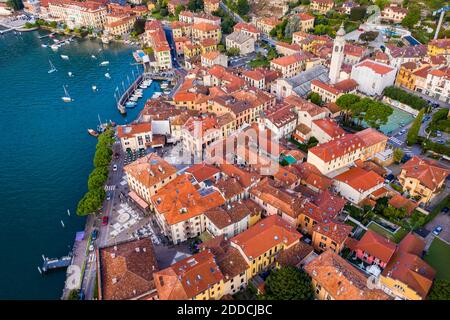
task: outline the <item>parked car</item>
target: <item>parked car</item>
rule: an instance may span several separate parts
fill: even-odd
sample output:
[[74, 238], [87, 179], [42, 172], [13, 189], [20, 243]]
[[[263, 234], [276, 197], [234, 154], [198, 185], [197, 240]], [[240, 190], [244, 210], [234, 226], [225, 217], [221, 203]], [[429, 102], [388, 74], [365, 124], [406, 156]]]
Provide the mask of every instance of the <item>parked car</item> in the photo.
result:
[[442, 232], [443, 228], [441, 226], [437, 226], [433, 231], [433, 234], [437, 236]]
[[107, 201], [111, 200], [111, 195], [108, 191], [106, 199]]
[[401, 163], [404, 163], [411, 159], [411, 158], [412, 157], [407, 154], [405, 154], [401, 160]]
[[442, 133], [440, 131], [436, 131], [436, 136], [438, 137], [442, 137]]
[[440, 144], [444, 144], [446, 142], [444, 140], [440, 139], [436, 141], [438, 142], [436, 143]]
[[91, 238], [92, 240], [96, 240], [98, 236], [98, 231], [99, 230], [95, 229], [92, 231]]
[[390, 175], [387, 175], [385, 180], [390, 183], [391, 182], [395, 179], [395, 176], [392, 174], [388, 174]]
[[448, 213], [449, 212], [449, 208], [448, 207], [444, 207], [442, 210], [443, 213]]
[[117, 165], [114, 165], [113, 167], [113, 171], [117, 171], [118, 168]]
[[102, 219], [102, 225], [107, 225], [109, 220], [108, 216], [103, 216]]
[[94, 246], [92, 243], [89, 247], [89, 251], [91, 252], [94, 251]]

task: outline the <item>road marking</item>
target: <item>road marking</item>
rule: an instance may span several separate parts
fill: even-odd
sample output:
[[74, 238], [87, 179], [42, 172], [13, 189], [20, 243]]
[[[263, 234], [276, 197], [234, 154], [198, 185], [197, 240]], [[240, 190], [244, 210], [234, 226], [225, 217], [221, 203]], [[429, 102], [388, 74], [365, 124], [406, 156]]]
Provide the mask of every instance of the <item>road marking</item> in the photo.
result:
[[398, 139], [394, 137], [391, 137], [388, 139], [395, 143], [401, 146], [404, 142], [399, 140], [400, 139]]
[[111, 191], [115, 190], [116, 186], [117, 185], [111, 185], [109, 186], [105, 186], [105, 191]]

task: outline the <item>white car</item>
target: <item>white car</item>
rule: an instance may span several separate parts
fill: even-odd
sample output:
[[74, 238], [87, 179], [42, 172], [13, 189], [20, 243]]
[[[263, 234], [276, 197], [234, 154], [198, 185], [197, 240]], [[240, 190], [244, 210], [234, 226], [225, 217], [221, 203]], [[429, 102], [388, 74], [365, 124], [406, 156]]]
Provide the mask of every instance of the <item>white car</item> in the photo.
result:
[[117, 165], [114, 165], [113, 167], [113, 171], [117, 171], [118, 168]]
[[89, 247], [89, 251], [91, 252], [94, 251], [94, 246], [92, 243]]

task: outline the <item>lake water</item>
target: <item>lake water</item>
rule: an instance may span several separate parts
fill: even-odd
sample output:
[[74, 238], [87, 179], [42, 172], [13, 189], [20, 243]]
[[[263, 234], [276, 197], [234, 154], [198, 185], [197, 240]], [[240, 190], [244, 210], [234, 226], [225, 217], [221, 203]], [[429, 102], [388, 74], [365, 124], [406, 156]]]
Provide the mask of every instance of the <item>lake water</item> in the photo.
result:
[[[32, 32], [17, 34], [11, 32], [0, 37], [0, 126], [2, 130], [0, 137], [1, 153], [0, 180], [2, 184], [0, 191], [0, 247], [1, 251], [0, 276], [0, 299], [60, 299], [66, 271], [59, 271], [41, 277], [36, 267], [42, 263], [41, 254], [51, 257], [59, 257], [67, 254], [73, 243], [75, 232], [84, 229], [85, 218], [77, 217], [75, 213], [77, 202], [87, 190], [87, 178], [93, 166], [92, 161], [96, 140], [87, 133], [88, 128], [97, 128], [99, 115], [102, 121], [111, 120], [119, 124], [130, 122], [135, 118], [142, 107], [144, 98], [125, 118], [117, 112], [114, 94], [117, 87], [122, 91], [122, 81], [127, 85], [127, 74], [130, 79], [138, 72], [132, 56], [132, 48], [117, 44], [104, 45], [98, 41], [88, 40], [77, 40], [60, 48], [57, 52], [40, 46], [52, 42], [51, 38], [39, 39], [43, 32]], [[64, 94], [63, 85], [66, 85], [73, 102], [65, 104], [61, 98]], [[59, 71], [49, 74], [49, 58]], [[110, 62], [109, 66], [100, 68], [99, 63], [106, 60]], [[69, 60], [62, 60], [61, 54], [69, 56]], [[146, 90], [145, 97], [151, 96], [151, 90]], [[111, 80], [104, 77], [107, 72], [111, 74]], [[92, 91], [92, 85], [97, 85], [97, 92]], [[75, 77], [69, 77], [67, 72], [72, 72]], [[61, 220], [65, 223], [65, 229], [61, 225]], [[68, 208], [72, 214], [68, 216]]]

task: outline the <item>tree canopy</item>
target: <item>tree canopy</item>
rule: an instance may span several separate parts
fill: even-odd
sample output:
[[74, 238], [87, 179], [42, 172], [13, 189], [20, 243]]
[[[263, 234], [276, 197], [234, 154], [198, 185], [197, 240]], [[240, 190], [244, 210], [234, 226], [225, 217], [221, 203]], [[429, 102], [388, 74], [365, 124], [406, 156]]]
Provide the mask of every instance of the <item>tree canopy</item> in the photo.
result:
[[408, 12], [405, 17], [402, 21], [401, 24], [403, 27], [412, 28], [420, 21], [420, 8], [417, 4], [413, 3], [408, 7]]
[[265, 294], [260, 297], [261, 299], [268, 300], [312, 300], [314, 297], [314, 293], [311, 280], [308, 274], [294, 267], [289, 266], [287, 267], [283, 267], [277, 270], [272, 271], [266, 280], [265, 285]]
[[422, 109], [419, 113], [408, 131], [406, 141], [408, 146], [410, 146], [416, 143], [417, 143], [419, 133], [425, 111], [425, 109]]
[[434, 282], [427, 299], [430, 300], [450, 300], [450, 282], [446, 280], [440, 279], [438, 279], [434, 281]]
[[373, 128], [378, 128], [382, 125], [386, 124], [390, 115], [393, 113], [392, 107], [378, 101], [375, 101], [367, 97], [362, 99], [358, 96], [353, 94], [344, 94], [336, 100], [336, 104], [346, 111], [347, 115], [351, 114], [353, 118], [358, 120], [360, 122], [365, 121], [367, 125]]

